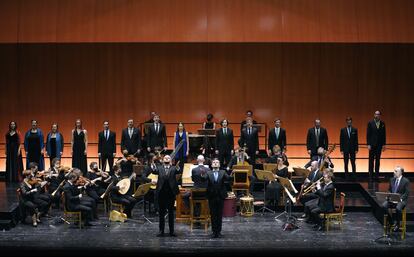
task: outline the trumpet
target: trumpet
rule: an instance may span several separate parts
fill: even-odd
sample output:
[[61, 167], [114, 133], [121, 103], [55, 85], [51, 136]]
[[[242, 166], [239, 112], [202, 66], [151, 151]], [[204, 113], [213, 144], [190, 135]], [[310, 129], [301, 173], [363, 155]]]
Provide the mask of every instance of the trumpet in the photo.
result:
[[302, 196], [307, 194], [309, 193], [315, 188], [318, 183], [322, 182], [322, 181], [324, 177], [321, 177], [321, 178], [314, 182], [306, 188], [303, 191]]

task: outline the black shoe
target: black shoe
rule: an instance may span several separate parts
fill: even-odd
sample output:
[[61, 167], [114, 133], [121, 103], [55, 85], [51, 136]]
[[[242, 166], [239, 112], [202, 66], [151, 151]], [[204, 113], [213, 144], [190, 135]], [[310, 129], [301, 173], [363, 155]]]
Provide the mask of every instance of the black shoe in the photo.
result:
[[224, 237], [223, 236], [220, 232], [218, 234], [217, 232], [217, 237], [220, 238]]
[[213, 238], [219, 238], [219, 234], [218, 233], [214, 233]]
[[94, 224], [89, 222], [85, 222], [84, 226], [97, 226]]
[[305, 213], [301, 215], [300, 218], [304, 219], [308, 217], [307, 216]]
[[177, 233], [176, 235], [173, 231], [172, 234], [170, 231], [169, 236], [172, 237], [177, 237]]
[[320, 231], [324, 231], [325, 227], [324, 229], [324, 226], [320, 225], [321, 226], [318, 226], [317, 230]]
[[164, 232], [160, 232], [155, 236], [158, 237], [164, 237], [165, 236]]
[[320, 225], [319, 224], [315, 224], [311, 227], [314, 229], [317, 229]]

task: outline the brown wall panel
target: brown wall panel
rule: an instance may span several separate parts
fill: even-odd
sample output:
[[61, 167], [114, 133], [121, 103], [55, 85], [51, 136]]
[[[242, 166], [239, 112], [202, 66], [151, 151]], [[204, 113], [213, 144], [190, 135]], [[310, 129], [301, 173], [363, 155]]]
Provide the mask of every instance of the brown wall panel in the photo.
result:
[[[266, 123], [272, 128], [274, 117], [279, 116], [288, 132], [288, 144], [301, 144], [305, 142], [307, 129], [312, 126], [314, 118], [321, 117], [322, 125], [328, 129], [331, 144], [339, 142], [339, 130], [344, 124], [345, 116], [353, 116], [355, 126], [359, 128], [361, 145], [365, 142], [366, 125], [376, 109], [381, 109], [386, 123], [390, 148], [412, 148], [400, 144], [414, 143], [413, 126], [414, 105], [411, 99], [414, 74], [411, 68], [414, 64], [414, 46], [409, 44], [290, 44], [283, 43], [249, 44], [156, 44], [0, 44], [0, 52], [3, 57], [0, 61], [2, 92], [0, 124], [4, 133], [10, 120], [15, 119], [23, 132], [29, 128], [31, 119], [38, 119], [42, 129], [47, 132], [52, 122], [58, 122], [68, 143], [75, 118], [81, 118], [89, 134], [90, 142], [95, 144], [104, 119], [109, 119], [112, 129], [118, 132], [118, 143], [120, 139], [120, 132], [129, 117], [135, 118], [136, 124], [147, 120], [150, 111], [159, 111], [164, 122], [202, 122], [208, 112], [214, 113], [217, 122], [225, 117], [234, 123], [240, 123], [247, 109], [253, 109], [257, 121]], [[384, 154], [384, 158], [395, 158], [412, 157], [414, 151], [404, 151], [389, 149]], [[288, 156], [307, 158], [304, 145], [289, 145]], [[384, 162], [384, 169], [389, 170], [402, 159], [389, 159]], [[96, 146], [90, 146], [90, 157], [96, 157]], [[188, 125], [188, 131], [195, 133], [199, 125]], [[176, 124], [170, 124], [167, 132], [171, 137]], [[367, 157], [366, 148], [361, 147], [360, 157]], [[406, 169], [414, 169], [413, 162], [408, 159], [403, 162], [411, 166]], [[233, 124], [237, 141], [239, 133], [238, 124]], [[361, 170], [366, 168], [366, 160], [360, 159]], [[333, 157], [340, 157], [337, 151]], [[260, 144], [264, 148], [263, 137]]]
[[57, 32], [57, 42], [69, 42], [73, 41], [78, 42], [94, 42], [95, 16], [96, 0], [59, 0], [58, 3]]
[[19, 23], [19, 42], [56, 42], [57, 34], [57, 27], [58, 5], [59, 1], [51, 0], [20, 0]]
[[414, 2], [410, 0], [280, 0], [115, 0], [64, 0], [60, 1], [50, 0], [2, 0], [0, 6], [0, 42], [154, 42], [414, 42], [414, 17], [412, 13]]
[[0, 42], [8, 43], [9, 42], [18, 42], [18, 23], [19, 1], [0, 1]]

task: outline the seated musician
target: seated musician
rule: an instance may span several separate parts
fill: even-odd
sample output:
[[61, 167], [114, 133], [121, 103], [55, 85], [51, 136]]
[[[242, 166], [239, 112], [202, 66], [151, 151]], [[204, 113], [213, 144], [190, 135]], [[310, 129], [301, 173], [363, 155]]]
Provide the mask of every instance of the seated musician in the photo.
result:
[[94, 212], [92, 204], [90, 200], [84, 198], [83, 194], [81, 192], [81, 186], [76, 185], [77, 181], [79, 177], [74, 173], [72, 172], [67, 175], [67, 183], [63, 187], [64, 192], [66, 209], [69, 211], [80, 211], [82, 215], [81, 215], [84, 220], [84, 226], [95, 226], [90, 222], [93, 218]]
[[[65, 178], [65, 175], [63, 170], [61, 170], [61, 160], [58, 158], [53, 158], [52, 160], [52, 164], [50, 168], [47, 172], [46, 179], [49, 183], [48, 188], [48, 192], [51, 194], [57, 190], [59, 186]], [[54, 203], [57, 208], [59, 208], [61, 194], [59, 189], [51, 198], [52, 202]]]
[[287, 157], [285, 153], [283, 152], [282, 151], [279, 145], [275, 145], [273, 148], [271, 153], [272, 155], [267, 158], [266, 163], [277, 163], [277, 160], [279, 157], [283, 159], [284, 165], [289, 166], [288, 158]]
[[122, 194], [118, 191], [125, 188], [120, 188], [117, 184], [119, 183], [118, 182], [122, 180], [121, 173], [122, 171], [119, 165], [115, 165], [113, 169], [114, 171], [114, 176], [112, 176], [112, 187], [110, 193], [110, 197], [113, 203], [122, 204], [124, 207], [125, 214], [126, 214], [128, 218], [132, 218], [132, 211], [134, 207], [137, 202], [136, 198], [132, 197], [131, 195], [127, 193], [126, 194]]
[[[273, 205], [275, 209], [277, 205], [278, 207], [278, 202], [280, 198], [280, 194], [282, 189], [282, 187], [278, 181], [276, 180], [272, 180], [274, 181], [269, 181], [269, 183], [266, 188], [266, 199], [274, 203], [273, 204]], [[277, 167], [274, 172], [277, 176], [287, 178], [289, 173], [288, 172], [288, 168], [284, 163], [283, 159], [280, 157], [278, 158], [277, 159]]]
[[[162, 165], [160, 160], [161, 156], [156, 155], [153, 153], [149, 153], [146, 158], [144, 170], [142, 175], [140, 179], [139, 175], [137, 178], [138, 183], [148, 183], [152, 180], [147, 177], [152, 173], [152, 170], [155, 170], [158, 165]], [[158, 213], [158, 203], [157, 198], [156, 200], [157, 195], [155, 192], [155, 187], [154, 187], [145, 195], [144, 200], [154, 204], [154, 211]]]
[[[303, 190], [304, 190], [309, 186], [310, 186], [317, 181], [321, 179], [322, 175], [322, 174], [319, 170], [318, 162], [316, 161], [312, 161], [311, 164], [311, 170], [308, 176], [305, 180], [301, 187], [301, 192], [300, 192], [298, 197], [303, 206], [305, 206], [306, 202], [307, 202], [318, 197], [315, 194], [311, 192], [306, 194], [302, 194]], [[305, 213], [300, 217], [304, 219], [308, 217], [306, 213]]]
[[247, 165], [250, 164], [250, 158], [247, 153], [243, 150], [244, 149], [239, 147], [235, 149], [234, 154], [231, 159], [228, 165], [227, 170], [232, 170], [232, 167], [235, 165], [239, 165], [239, 164], [243, 165]]
[[326, 213], [333, 212], [335, 209], [334, 203], [335, 197], [334, 193], [335, 189], [332, 179], [333, 179], [333, 170], [328, 168], [323, 171], [323, 182], [317, 181], [316, 187], [313, 191], [317, 198], [309, 201], [305, 204], [305, 212], [309, 218], [305, 221], [308, 223], [315, 223], [314, 227], [318, 230], [324, 230], [324, 222], [319, 216], [320, 213]]
[[100, 200], [100, 196], [105, 193], [106, 188], [108, 184], [111, 179], [111, 177], [108, 172], [106, 172], [99, 170], [98, 163], [96, 162], [91, 162], [89, 168], [90, 166], [90, 170], [87, 172], [86, 176], [91, 182], [92, 183], [88, 183], [88, 185], [86, 189], [87, 195], [92, 198], [97, 202]]
[[323, 147], [319, 147], [317, 151], [318, 154], [313, 156], [312, 157], [310, 161], [303, 167], [307, 168], [310, 167], [312, 161], [317, 161], [318, 163], [318, 167], [320, 167], [320, 166], [324, 160], [325, 159], [325, 168], [334, 168], [334, 166], [329, 156], [325, 158], [325, 156], [326, 151]]
[[[39, 181], [33, 174], [30, 169], [23, 172], [24, 181], [20, 185], [21, 199], [21, 203], [24, 207], [24, 210], [29, 212], [32, 218], [32, 224], [35, 228], [40, 221], [41, 215], [47, 213], [50, 206], [50, 198], [45, 198], [41, 192]], [[23, 219], [26, 217], [24, 214]]]
[[[403, 176], [404, 172], [404, 168], [398, 165], [394, 170], [394, 176], [390, 179], [389, 188], [389, 192], [393, 193], [397, 193], [401, 195], [401, 201], [399, 203], [386, 201], [382, 204], [384, 211], [388, 213], [388, 219], [391, 225], [393, 223], [393, 232], [398, 232], [399, 231], [401, 215], [402, 211], [406, 206], [409, 194], [410, 187], [410, 183], [408, 179]], [[393, 222], [392, 213], [392, 209], [396, 209], [396, 217], [395, 222]]]
[[118, 160], [115, 164], [116, 165], [120, 166], [121, 170], [120, 176], [123, 178], [131, 176], [131, 175], [133, 172], [133, 166], [138, 163], [139, 163], [138, 159], [134, 156], [129, 154], [127, 150], [123, 150], [122, 153], [123, 153], [123, 157]]
[[[250, 157], [243, 148], [239, 147], [235, 149], [234, 154], [231, 159], [227, 168], [227, 173], [230, 174], [229, 171], [232, 170], [233, 166], [236, 165], [249, 165], [251, 164]], [[251, 194], [253, 191], [254, 184], [256, 180], [256, 177], [252, 175], [249, 176], [250, 183], [250, 187], [249, 190]]]

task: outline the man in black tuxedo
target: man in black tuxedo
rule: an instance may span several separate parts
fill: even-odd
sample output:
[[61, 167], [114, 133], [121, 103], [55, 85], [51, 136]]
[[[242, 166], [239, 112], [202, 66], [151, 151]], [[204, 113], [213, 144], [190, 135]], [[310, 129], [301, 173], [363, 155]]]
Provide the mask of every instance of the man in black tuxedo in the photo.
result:
[[352, 118], [347, 116], [346, 120], [347, 126], [341, 129], [340, 134], [340, 151], [344, 158], [344, 165], [345, 175], [347, 178], [348, 174], [348, 162], [350, 158], [352, 169], [353, 176], [355, 179], [356, 173], [356, 163], [355, 165], [356, 154], [358, 151], [358, 130], [352, 126]]
[[84, 220], [84, 226], [94, 226], [91, 222], [94, 214], [92, 202], [82, 199], [84, 198], [79, 189], [75, 184], [78, 177], [75, 173], [70, 173], [67, 177], [67, 181], [63, 188], [64, 195], [65, 199], [65, 204], [68, 211], [81, 211], [82, 217]]
[[282, 128], [281, 127], [281, 121], [278, 117], [275, 120], [275, 127], [270, 129], [268, 135], [268, 155], [270, 156], [272, 155], [272, 151], [274, 146], [277, 145], [281, 148], [282, 152], [286, 152], [286, 130]]
[[[115, 155], [116, 157], [116, 133], [112, 131], [109, 130], [109, 123], [108, 121], [104, 121], [103, 126], [104, 130], [99, 133], [98, 136], [98, 156], [100, 160], [101, 168], [104, 172], [106, 169], [106, 163], [108, 162], [111, 174], [112, 174], [113, 170], [112, 171], [114, 160]], [[86, 175], [86, 170], [85, 173]]]
[[223, 212], [224, 200], [227, 196], [227, 192], [225, 184], [225, 181], [231, 181], [232, 177], [227, 174], [224, 170], [220, 170], [220, 162], [218, 159], [214, 159], [212, 163], [212, 171], [208, 172], [206, 178], [208, 182], [207, 191], [207, 195], [209, 203], [209, 207], [211, 216], [212, 231], [213, 231], [212, 237], [215, 238], [221, 237], [222, 223], [222, 216]]
[[323, 168], [321, 166], [323, 161], [325, 160], [325, 165], [324, 163], [325, 168], [334, 168], [334, 165], [329, 156], [325, 157], [326, 151], [324, 148], [320, 147], [319, 147], [317, 151], [318, 154], [313, 156], [312, 157], [310, 161], [304, 166], [306, 169], [310, 167], [312, 162], [315, 161], [317, 161], [319, 170]]
[[386, 139], [386, 132], [385, 123], [380, 119], [381, 113], [379, 110], [374, 113], [374, 119], [369, 122], [367, 128], [367, 145], [369, 152], [369, 175], [371, 179], [373, 177], [374, 169], [374, 159], [375, 161], [375, 176], [377, 180], [379, 176], [381, 152], [385, 151]]
[[[117, 164], [114, 169], [114, 174], [112, 177], [111, 183], [112, 185], [110, 195], [111, 200], [115, 203], [123, 205], [125, 212], [128, 218], [132, 218], [132, 211], [134, 207], [137, 202], [137, 199], [130, 195], [131, 191], [131, 190], [127, 191], [129, 192], [125, 194], [120, 194], [119, 191], [121, 188], [117, 185], [119, 181], [123, 180], [122, 179], [121, 174], [121, 169], [119, 165]], [[132, 186], [134, 182], [133, 180], [130, 185], [130, 186], [130, 190]], [[131, 179], [135, 180], [135, 175], [133, 175]]]
[[390, 179], [389, 188], [389, 192], [393, 193], [397, 193], [401, 195], [401, 201], [397, 203], [394, 203], [386, 201], [383, 204], [383, 208], [386, 213], [388, 213], [388, 220], [393, 223], [392, 213], [392, 209], [395, 208], [396, 210], [396, 220], [393, 226], [394, 226], [393, 231], [398, 233], [401, 216], [402, 211], [407, 204], [410, 188], [410, 182], [407, 178], [403, 177], [404, 168], [400, 166], [397, 166], [394, 171], [394, 177]]
[[[317, 161], [312, 161], [311, 164], [311, 170], [301, 187], [301, 191], [309, 186], [313, 183], [319, 180], [322, 176], [322, 172], [319, 171], [319, 165]], [[317, 198], [318, 197], [312, 192], [305, 195], [302, 195], [299, 200], [303, 206], [309, 201], [310, 201]], [[309, 217], [306, 212], [300, 217], [303, 218], [307, 218]]]
[[326, 129], [322, 127], [321, 128], [321, 123], [319, 119], [315, 119], [315, 126], [309, 129], [307, 135], [307, 149], [309, 156], [310, 154], [311, 159], [313, 155], [317, 155], [317, 150], [319, 147], [323, 147], [326, 151], [328, 147], [328, 134]]
[[221, 124], [222, 128], [217, 130], [216, 133], [216, 139], [215, 145], [216, 149], [215, 152], [223, 166], [229, 164], [232, 154], [233, 156], [234, 150], [234, 140], [233, 131], [229, 128], [228, 127], [228, 120], [224, 118], [221, 122]]
[[326, 213], [333, 212], [335, 209], [334, 205], [335, 195], [335, 188], [332, 180], [333, 176], [333, 172], [329, 169], [325, 169], [323, 175], [324, 185], [321, 185], [321, 181], [316, 183], [316, 188], [313, 193], [318, 197], [316, 199], [309, 201], [305, 204], [305, 212], [308, 216], [307, 223], [312, 223], [310, 222], [316, 223], [314, 227], [321, 231], [324, 227], [323, 221], [319, 216], [320, 213]]
[[159, 232], [156, 237], [164, 237], [165, 216], [168, 209], [169, 236], [175, 237], [176, 235], [174, 232], [174, 205], [176, 197], [179, 191], [176, 175], [181, 174], [179, 167], [173, 166], [171, 164], [171, 158], [169, 155], [165, 155], [163, 159], [164, 164], [154, 167], [153, 165], [151, 173], [158, 175], [156, 190], [157, 197], [159, 205]]
[[122, 130], [121, 141], [121, 153], [125, 150], [127, 150], [129, 155], [133, 155], [137, 158], [141, 150], [141, 131], [137, 128], [134, 127], [134, 123], [133, 119], [129, 119], [127, 128], [126, 128]]
[[247, 120], [250, 119], [251, 119], [253, 124], [257, 124], [257, 121], [253, 119], [253, 112], [251, 110], [247, 110], [246, 112], [246, 116], [245, 121], [244, 119], [241, 123], [241, 126], [240, 131], [241, 131], [245, 128], [247, 124]]
[[259, 153], [259, 148], [258, 129], [254, 127], [253, 126], [253, 121], [251, 118], [247, 118], [246, 121], [246, 127], [242, 130], [240, 139], [239, 140], [239, 146], [242, 147], [246, 146], [247, 148], [246, 152], [250, 158], [252, 166], [253, 165], [255, 165], [256, 155], [260, 154]]
[[153, 124], [148, 128], [147, 143], [147, 151], [149, 152], [153, 151], [157, 148], [160, 150], [166, 150], [167, 148], [167, 142], [166, 129], [164, 124], [160, 123], [160, 118], [158, 114], [157, 113], [154, 117]]

